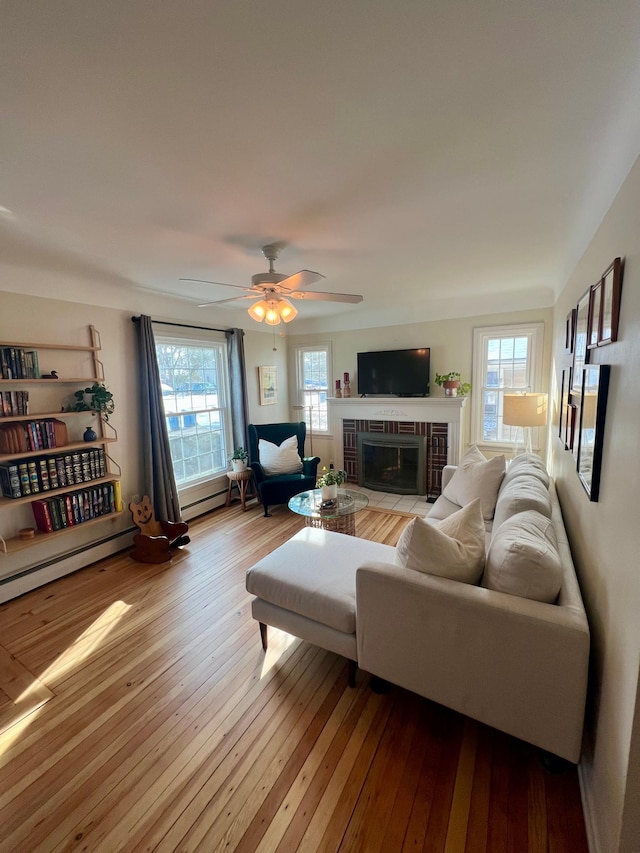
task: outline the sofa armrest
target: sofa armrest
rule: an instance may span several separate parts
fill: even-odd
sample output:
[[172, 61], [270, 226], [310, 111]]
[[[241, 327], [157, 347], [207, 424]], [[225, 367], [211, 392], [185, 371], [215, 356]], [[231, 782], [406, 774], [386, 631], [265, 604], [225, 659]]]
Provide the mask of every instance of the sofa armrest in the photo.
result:
[[540, 603], [388, 564], [370, 562], [359, 567], [356, 577], [356, 614], [358, 662], [363, 669], [574, 762], [579, 760], [589, 653], [589, 631], [585, 616], [574, 609]]

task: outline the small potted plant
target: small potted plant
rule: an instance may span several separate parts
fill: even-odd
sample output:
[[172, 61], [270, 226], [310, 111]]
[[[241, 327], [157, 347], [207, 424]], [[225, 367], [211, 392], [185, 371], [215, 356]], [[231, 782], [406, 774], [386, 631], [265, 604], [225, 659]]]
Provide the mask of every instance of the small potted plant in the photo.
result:
[[436, 373], [435, 380], [436, 384], [444, 388], [445, 396], [455, 397], [458, 396], [464, 396], [470, 392], [471, 388], [471, 384], [461, 382], [461, 373], [453, 371], [443, 374]]
[[346, 471], [332, 468], [327, 469], [326, 466], [323, 466], [321, 475], [317, 480], [316, 485], [322, 492], [322, 502], [331, 501], [337, 499], [338, 487], [346, 482], [347, 476]]
[[247, 468], [248, 453], [243, 446], [238, 448], [235, 448], [233, 453], [228, 460], [232, 466], [232, 470], [236, 472], [246, 470]]
[[67, 407], [66, 412], [87, 411], [101, 416], [108, 423], [109, 415], [114, 412], [115, 406], [112, 392], [109, 391], [103, 383], [94, 382], [92, 386], [79, 390], [74, 393], [75, 402], [71, 405]]

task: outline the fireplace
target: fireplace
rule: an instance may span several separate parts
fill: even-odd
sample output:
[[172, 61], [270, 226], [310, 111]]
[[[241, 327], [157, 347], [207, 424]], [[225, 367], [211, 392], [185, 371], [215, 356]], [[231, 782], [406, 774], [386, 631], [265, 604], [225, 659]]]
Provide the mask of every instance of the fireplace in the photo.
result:
[[[446, 464], [457, 465], [462, 453], [462, 416], [466, 401], [465, 397], [450, 398], [445, 396], [428, 398], [404, 398], [396, 400], [392, 398], [329, 398], [328, 403], [330, 428], [334, 437], [334, 459], [342, 461], [350, 482], [361, 482], [358, 459], [357, 433], [374, 433], [394, 436], [426, 436], [426, 492], [428, 501], [436, 500], [441, 490], [442, 469]], [[378, 490], [388, 490], [383, 487], [379, 485]]]
[[370, 489], [401, 494], [414, 494], [423, 495], [427, 494], [426, 479], [427, 438], [423, 435], [410, 435], [382, 434], [375, 432], [358, 432], [357, 437], [358, 471], [358, 483]]

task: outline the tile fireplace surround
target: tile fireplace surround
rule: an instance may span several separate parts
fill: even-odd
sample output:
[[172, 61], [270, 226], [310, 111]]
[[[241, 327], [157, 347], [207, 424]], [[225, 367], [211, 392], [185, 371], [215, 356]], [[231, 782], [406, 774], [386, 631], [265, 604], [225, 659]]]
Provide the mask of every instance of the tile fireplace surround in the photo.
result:
[[447, 398], [443, 397], [409, 398], [370, 397], [366, 398], [329, 398], [328, 403], [329, 425], [334, 437], [334, 445], [337, 464], [345, 467], [352, 478], [355, 472], [351, 469], [358, 464], [355, 458], [355, 433], [370, 430], [388, 433], [429, 435], [446, 437], [446, 459], [443, 448], [438, 454], [440, 464], [457, 464], [462, 454], [462, 419], [466, 398]]

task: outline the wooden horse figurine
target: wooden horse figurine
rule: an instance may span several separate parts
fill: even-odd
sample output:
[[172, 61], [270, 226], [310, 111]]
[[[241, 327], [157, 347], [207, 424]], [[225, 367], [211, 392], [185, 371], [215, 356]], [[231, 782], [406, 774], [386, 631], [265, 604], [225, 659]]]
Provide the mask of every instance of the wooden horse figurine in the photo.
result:
[[133, 520], [141, 532], [134, 536], [135, 549], [130, 556], [137, 561], [148, 563], [160, 563], [171, 560], [171, 548], [187, 544], [191, 541], [187, 535], [188, 529], [188, 523], [182, 522], [156, 521], [154, 510], [149, 496], [145, 495], [138, 503], [132, 501], [128, 507], [132, 514]]

